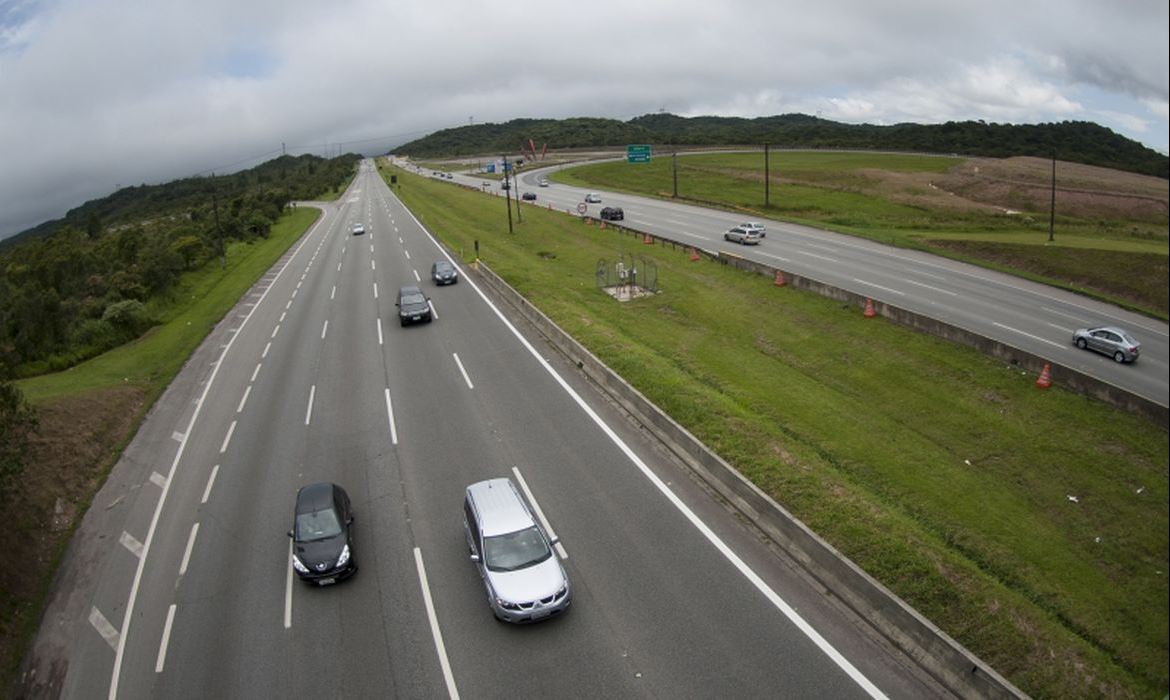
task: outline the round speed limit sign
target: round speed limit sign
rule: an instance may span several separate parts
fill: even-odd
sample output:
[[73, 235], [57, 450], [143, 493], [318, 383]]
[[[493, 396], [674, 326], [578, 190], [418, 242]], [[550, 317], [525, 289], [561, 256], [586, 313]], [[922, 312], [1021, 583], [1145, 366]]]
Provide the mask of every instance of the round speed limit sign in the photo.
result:
[[577, 209], [578, 213], [584, 215], [587, 210], [587, 204], [583, 202], [577, 205]]

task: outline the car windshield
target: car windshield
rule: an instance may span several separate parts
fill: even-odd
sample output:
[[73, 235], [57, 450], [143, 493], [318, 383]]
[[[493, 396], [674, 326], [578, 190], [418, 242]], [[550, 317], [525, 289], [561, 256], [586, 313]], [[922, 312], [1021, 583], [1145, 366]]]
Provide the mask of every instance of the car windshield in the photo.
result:
[[425, 304], [426, 302], [425, 296], [420, 293], [412, 293], [402, 295], [401, 305], [406, 305]]
[[484, 561], [487, 568], [492, 571], [501, 572], [515, 571], [542, 562], [551, 556], [551, 551], [538, 529], [534, 526], [526, 529], [498, 536], [484, 538]]
[[454, 268], [448, 263], [444, 262], [440, 262], [435, 264], [435, 271], [438, 273], [445, 273], [449, 272]]
[[319, 540], [334, 537], [341, 534], [341, 526], [335, 510], [329, 509], [299, 514], [296, 518], [296, 541], [308, 541]]

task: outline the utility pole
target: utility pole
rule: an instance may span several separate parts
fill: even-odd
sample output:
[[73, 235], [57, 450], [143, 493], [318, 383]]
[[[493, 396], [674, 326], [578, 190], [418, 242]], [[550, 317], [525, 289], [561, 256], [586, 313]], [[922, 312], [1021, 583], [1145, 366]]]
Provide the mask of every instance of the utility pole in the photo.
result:
[[672, 152], [672, 168], [673, 190], [673, 198], [678, 198], [677, 169], [677, 152]]
[[1052, 161], [1051, 196], [1050, 213], [1049, 242], [1054, 242], [1054, 222], [1055, 212], [1056, 176], [1056, 161], [1055, 152], [1053, 152]]
[[766, 141], [764, 144], [764, 154], [765, 176], [764, 180], [765, 198], [765, 208], [770, 207], [770, 197], [769, 184], [770, 180], [769, 165], [769, 145]]
[[511, 212], [510, 188], [508, 172], [508, 165], [506, 155], [503, 156], [505, 183], [505, 193], [507, 204], [509, 234], [514, 233]]

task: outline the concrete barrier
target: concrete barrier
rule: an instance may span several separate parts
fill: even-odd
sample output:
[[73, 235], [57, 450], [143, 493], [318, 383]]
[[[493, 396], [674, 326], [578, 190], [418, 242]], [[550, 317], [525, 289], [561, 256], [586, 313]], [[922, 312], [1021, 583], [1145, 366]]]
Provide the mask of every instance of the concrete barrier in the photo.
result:
[[961, 698], [1026, 698], [1026, 695], [831, 546], [641, 394], [480, 262], [471, 274], [498, 299], [508, 304], [615, 401], [652, 431], [664, 445], [828, 589], [933, 677]]

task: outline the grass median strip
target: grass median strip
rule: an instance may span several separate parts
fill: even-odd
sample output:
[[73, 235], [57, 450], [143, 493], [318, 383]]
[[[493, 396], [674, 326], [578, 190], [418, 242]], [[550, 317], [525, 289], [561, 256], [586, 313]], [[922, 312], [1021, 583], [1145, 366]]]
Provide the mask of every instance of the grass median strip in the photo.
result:
[[[1157, 695], [1167, 685], [1167, 440], [1163, 430], [1059, 388], [1039, 393], [1032, 377], [977, 353], [885, 322], [863, 319], [860, 310], [708, 262], [691, 262], [684, 250], [644, 245], [640, 238], [584, 225], [577, 219], [531, 206], [509, 235], [503, 200], [397, 172], [399, 197], [455, 252], [467, 259], [477, 244], [484, 260], [500, 275], [658, 405], [833, 544], [1026, 691], [1040, 696]], [[656, 268], [660, 293], [620, 304], [595, 287], [597, 264], [624, 256], [627, 264]]]

